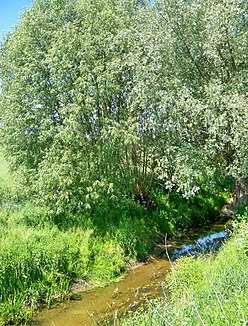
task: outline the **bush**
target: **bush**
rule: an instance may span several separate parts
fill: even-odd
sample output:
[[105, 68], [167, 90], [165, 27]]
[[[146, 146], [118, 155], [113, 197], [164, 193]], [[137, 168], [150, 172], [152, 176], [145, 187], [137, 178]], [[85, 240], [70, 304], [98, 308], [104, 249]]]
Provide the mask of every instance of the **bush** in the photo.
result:
[[221, 208], [225, 203], [230, 193], [229, 191], [222, 191], [218, 188], [210, 191], [203, 190], [194, 197], [187, 199], [183, 198], [180, 194], [176, 193], [166, 194], [161, 191], [157, 191], [155, 195], [155, 206], [156, 208], [152, 215], [154, 222], [160, 232], [171, 234], [174, 234], [180, 230], [190, 228], [188, 227], [197, 226], [215, 221], [219, 216]]

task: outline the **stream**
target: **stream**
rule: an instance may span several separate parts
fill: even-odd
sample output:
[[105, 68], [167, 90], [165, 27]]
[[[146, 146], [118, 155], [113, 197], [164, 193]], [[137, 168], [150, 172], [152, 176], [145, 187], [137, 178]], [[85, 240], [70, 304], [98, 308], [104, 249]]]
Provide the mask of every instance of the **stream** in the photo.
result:
[[89, 290], [80, 294], [79, 300], [70, 300], [58, 303], [49, 310], [44, 310], [38, 313], [32, 324], [34, 326], [77, 326], [103, 324], [105, 320], [112, 321], [119, 317], [133, 312], [149, 299], [158, 297], [163, 294], [163, 289], [162, 284], [166, 275], [171, 269], [171, 262], [166, 258], [169, 256], [171, 261], [175, 261], [182, 256], [192, 255], [197, 256], [218, 250], [225, 241], [229, 238], [230, 234], [224, 222], [220, 222], [212, 225], [190, 230], [185, 235], [178, 238], [174, 241], [169, 241], [166, 244], [167, 251], [163, 245], [158, 246], [159, 257], [149, 259], [147, 263], [141, 264], [127, 272], [125, 276], [120, 282], [111, 284], [106, 287]]

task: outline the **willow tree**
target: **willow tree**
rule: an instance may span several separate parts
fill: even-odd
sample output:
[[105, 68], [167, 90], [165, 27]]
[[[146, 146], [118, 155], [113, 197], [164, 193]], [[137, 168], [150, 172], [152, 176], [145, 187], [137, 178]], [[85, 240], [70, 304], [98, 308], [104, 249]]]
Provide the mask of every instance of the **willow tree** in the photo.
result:
[[147, 6], [139, 1], [73, 0], [36, 0], [29, 10], [25, 13], [14, 31], [7, 36], [1, 48], [0, 64], [2, 85], [0, 112], [3, 123], [1, 129], [3, 144], [14, 167], [25, 177], [27, 188], [56, 213], [70, 212], [75, 213], [93, 207], [116, 207], [120, 201], [131, 196], [148, 206], [152, 198], [152, 190], [155, 183], [170, 191], [174, 189], [180, 192], [186, 197], [193, 195], [200, 189], [201, 183], [212, 179], [214, 170], [234, 177], [239, 185], [247, 181], [247, 85], [246, 81], [247, 65], [247, 55], [245, 48], [247, 41], [247, 5], [245, 1], [224, 0], [220, 3], [214, 0], [190, 1], [158, 1]]
[[143, 8], [139, 1], [73, 1], [61, 0], [47, 1], [37, 0], [23, 16], [17, 28], [7, 36], [1, 50], [1, 77], [2, 81], [1, 112], [3, 144], [12, 162], [12, 167], [19, 170], [26, 181], [26, 187], [49, 206], [58, 213], [68, 211], [77, 212], [101, 200], [105, 202], [118, 196], [134, 194], [140, 175], [140, 165], [136, 145], [139, 141], [135, 114], [128, 109], [129, 94], [133, 86], [133, 69], [124, 62], [133, 44], [130, 32], [137, 12]]
[[[198, 1], [168, 1], [157, 1], [155, 6], [161, 26], [160, 31], [161, 37], [167, 40], [163, 46], [164, 52], [164, 62], [161, 86], [166, 85], [161, 100], [172, 119], [165, 119], [170, 133], [170, 137], [164, 128], [166, 139], [170, 138], [177, 151], [178, 155], [172, 155], [171, 186], [180, 185], [186, 189], [188, 183], [193, 191], [197, 189], [197, 178], [205, 171], [215, 170], [236, 179], [237, 194], [245, 197], [247, 192], [248, 160], [247, 144], [248, 130], [247, 73], [248, 65], [246, 47], [248, 40], [247, 2], [242, 0], [236, 1], [227, 0], [221, 1], [212, 0]], [[161, 158], [161, 166], [168, 166], [168, 154]], [[168, 174], [164, 179], [168, 181]], [[190, 186], [190, 179], [194, 181]]]

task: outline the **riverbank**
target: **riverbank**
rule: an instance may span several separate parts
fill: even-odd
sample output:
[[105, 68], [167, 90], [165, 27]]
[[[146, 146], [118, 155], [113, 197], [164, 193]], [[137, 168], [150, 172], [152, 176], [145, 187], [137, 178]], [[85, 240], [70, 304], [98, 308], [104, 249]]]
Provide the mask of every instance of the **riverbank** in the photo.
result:
[[247, 285], [248, 273], [248, 258], [247, 254], [248, 242], [248, 211], [242, 215], [237, 216], [245, 221], [234, 227], [234, 235], [231, 240], [227, 242], [217, 256], [211, 256], [207, 259], [201, 257], [196, 260], [192, 257], [182, 258], [177, 263], [168, 277], [167, 275], [164, 285], [165, 290], [163, 297], [154, 301], [149, 301], [145, 311], [139, 311], [131, 318], [117, 321], [116, 324], [125, 326], [148, 325], [158, 326], [167, 325], [246, 325], [248, 320], [248, 314], [247, 310], [248, 302], [248, 289]]
[[[82, 222], [66, 228], [55, 224], [46, 210], [28, 203], [16, 202], [15, 204], [10, 200], [2, 206], [0, 214], [0, 222], [2, 230], [0, 237], [1, 243], [0, 253], [1, 265], [1, 299], [0, 314], [2, 323], [24, 323], [31, 320], [39, 307], [50, 307], [57, 301], [69, 298], [75, 283], [81, 286], [103, 286], [119, 279], [130, 265], [135, 265], [142, 257], [144, 261], [154, 244], [159, 229], [156, 218], [156, 214], [146, 211], [142, 207], [138, 209], [147, 214], [128, 217], [121, 216], [116, 224], [106, 225], [104, 229], [99, 230], [96, 225], [86, 224], [86, 219]], [[171, 217], [170, 224], [174, 221]], [[174, 231], [177, 229], [174, 223]], [[165, 217], [169, 219], [169, 214]], [[168, 223], [165, 218], [164, 223]], [[173, 215], [176, 213], [172, 210]]]
[[[220, 187], [211, 192], [203, 191], [193, 198], [189, 200], [184, 199], [177, 194], [161, 194], [157, 198], [155, 210], [151, 211], [131, 200], [122, 205], [122, 210], [117, 209], [112, 212], [112, 218], [108, 220], [94, 216], [60, 216], [60, 220], [53, 218], [46, 209], [36, 206], [18, 194], [17, 185], [10, 190], [8, 186], [12, 181], [6, 172], [4, 182], [2, 182], [0, 221], [2, 232], [0, 236], [1, 244], [0, 252], [1, 266], [1, 276], [0, 281], [1, 294], [0, 319], [2, 324], [17, 324], [29, 322], [41, 307], [48, 308], [57, 302], [70, 298], [76, 284], [79, 290], [91, 287], [101, 287], [119, 279], [129, 266], [135, 266], [139, 261], [144, 260], [155, 246], [159, 235], [167, 233], [172, 239], [174, 234], [183, 234], [187, 230], [192, 233], [190, 228], [194, 225], [200, 225], [215, 220], [223, 205], [229, 195], [229, 191], [222, 191]], [[117, 296], [113, 302], [117, 301], [118, 291], [114, 288], [110, 296], [115, 292]], [[160, 283], [165, 275], [161, 273]], [[149, 297], [144, 295], [144, 300]]]
[[[171, 263], [165, 255], [165, 248], [160, 253], [161, 257], [155, 256], [148, 259], [146, 263], [140, 264], [128, 271], [122, 280], [117, 283], [113, 283], [103, 288], [97, 288], [80, 294], [73, 298], [78, 300], [68, 301], [58, 304], [50, 310], [42, 310], [32, 322], [33, 325], [42, 326], [54, 325], [63, 326], [76, 326], [98, 324], [102, 324], [106, 323], [110, 320], [114, 321], [117, 318], [135, 311], [148, 300], [154, 298], [160, 298], [163, 294], [164, 290], [162, 284], [172, 267]], [[192, 230], [188, 234], [178, 238], [177, 241], [168, 242], [167, 245], [171, 254], [171, 259], [189, 254], [197, 256], [201, 254], [205, 254], [217, 250], [228, 239], [230, 235], [225, 222], [221, 222]]]

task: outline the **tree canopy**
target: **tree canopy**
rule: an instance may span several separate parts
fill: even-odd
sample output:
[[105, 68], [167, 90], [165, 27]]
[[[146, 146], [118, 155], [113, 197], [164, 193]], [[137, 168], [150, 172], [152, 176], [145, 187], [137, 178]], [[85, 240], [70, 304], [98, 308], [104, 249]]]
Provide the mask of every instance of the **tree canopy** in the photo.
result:
[[6, 36], [0, 52], [1, 95], [0, 100], [1, 140], [14, 169], [20, 172], [33, 196], [56, 213], [70, 212], [75, 213], [101, 205], [118, 205], [119, 199], [134, 198], [147, 206], [151, 205], [153, 189], [157, 186], [169, 191], [176, 190], [186, 197], [192, 196], [204, 185], [210, 186], [215, 174], [222, 174], [246, 183], [248, 172], [248, 129], [247, 82], [248, 3], [243, 0], [196, 0], [158, 1], [150, 3], [128, 0], [117, 1], [97, 0], [36, 0], [28, 11], [24, 13], [17, 27]]

